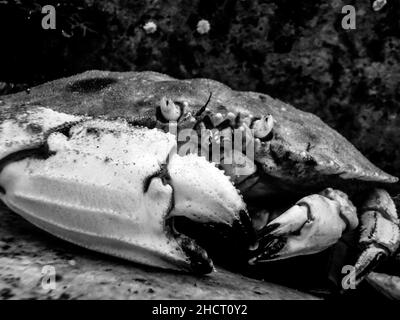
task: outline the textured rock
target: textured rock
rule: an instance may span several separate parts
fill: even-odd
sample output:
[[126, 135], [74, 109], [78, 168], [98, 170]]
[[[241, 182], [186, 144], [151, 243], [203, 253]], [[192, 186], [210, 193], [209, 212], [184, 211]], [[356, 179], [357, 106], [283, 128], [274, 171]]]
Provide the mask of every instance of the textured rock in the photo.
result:
[[[138, 265], [91, 252], [57, 239], [41, 231], [4, 207], [0, 204], [0, 299], [180, 299], [315, 299], [311, 295], [277, 285], [252, 279], [220, 269], [217, 273], [202, 277], [196, 277], [191, 275], [165, 271]], [[54, 267], [56, 272], [56, 289], [49, 291], [42, 289], [42, 271], [45, 266]]]

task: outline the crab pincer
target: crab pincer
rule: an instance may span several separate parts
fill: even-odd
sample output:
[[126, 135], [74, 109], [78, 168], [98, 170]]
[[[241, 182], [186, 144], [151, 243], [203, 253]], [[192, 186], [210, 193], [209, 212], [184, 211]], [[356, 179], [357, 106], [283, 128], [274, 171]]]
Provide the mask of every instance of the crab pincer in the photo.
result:
[[341, 237], [346, 230], [351, 230], [357, 227], [358, 221], [355, 208], [346, 195], [341, 191], [328, 188], [319, 194], [310, 195], [301, 199], [293, 206], [269, 223], [259, 231], [259, 248], [255, 251], [253, 256], [249, 262], [252, 264], [287, 258], [295, 256], [313, 254], [321, 251], [336, 243]]

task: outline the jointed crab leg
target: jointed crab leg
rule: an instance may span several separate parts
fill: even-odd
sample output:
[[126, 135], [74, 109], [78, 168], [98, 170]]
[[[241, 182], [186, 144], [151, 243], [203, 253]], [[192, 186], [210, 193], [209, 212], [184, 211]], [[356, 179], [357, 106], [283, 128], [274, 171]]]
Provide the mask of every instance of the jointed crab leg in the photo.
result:
[[252, 264], [259, 262], [282, 259], [300, 255], [305, 255], [319, 252], [336, 243], [341, 237], [345, 230], [351, 230], [357, 227], [358, 221], [355, 208], [352, 204], [347, 195], [340, 191], [328, 188], [321, 193], [308, 196], [298, 201], [295, 205], [272, 221], [260, 231], [260, 244], [255, 256], [249, 261]]
[[[299, 201], [292, 207], [265, 226], [260, 232], [259, 247], [250, 263], [264, 262], [320, 252], [334, 244], [341, 238], [345, 231], [353, 230], [359, 225], [355, 207], [344, 193], [338, 190], [326, 189], [321, 194], [307, 196]], [[359, 284], [377, 265], [381, 260], [395, 253], [400, 246], [400, 237], [399, 220], [395, 206], [390, 196], [385, 190], [375, 189], [369, 196], [360, 211], [360, 243], [362, 251], [355, 264], [355, 285]]]
[[399, 220], [394, 202], [386, 191], [381, 189], [375, 189], [369, 196], [361, 209], [361, 213], [360, 222], [361, 226], [360, 243], [363, 249], [355, 265], [356, 284], [362, 281], [376, 266], [381, 260], [395, 253], [399, 247], [400, 241], [400, 237]]
[[367, 277], [367, 281], [375, 288], [382, 293], [387, 297], [394, 300], [400, 300], [400, 277], [396, 276], [391, 276], [386, 274], [380, 273], [371, 272]]

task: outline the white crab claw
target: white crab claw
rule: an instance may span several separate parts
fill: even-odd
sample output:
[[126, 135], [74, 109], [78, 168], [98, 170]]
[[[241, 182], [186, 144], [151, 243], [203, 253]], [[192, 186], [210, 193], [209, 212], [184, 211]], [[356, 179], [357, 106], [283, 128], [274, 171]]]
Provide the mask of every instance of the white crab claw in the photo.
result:
[[[4, 158], [0, 158], [0, 198], [9, 208], [37, 226], [61, 238], [90, 249], [141, 263], [158, 267], [207, 273], [213, 270], [212, 261], [197, 241], [174, 228], [174, 217], [182, 216], [200, 223], [226, 226], [242, 235], [251, 229], [244, 202], [223, 172], [205, 159], [193, 155], [180, 157], [176, 152], [176, 140], [174, 136], [155, 129], [133, 127], [123, 121], [111, 121], [86, 119], [58, 132], [54, 127], [31, 141], [23, 135], [18, 145], [1, 145]], [[29, 129], [22, 127], [23, 134], [29, 134]], [[14, 132], [3, 126], [4, 133]], [[11, 153], [7, 152], [7, 146], [13, 148]]]
[[246, 206], [241, 197], [228, 177], [219, 169], [213, 164], [209, 162], [203, 157], [199, 157], [193, 153], [182, 157], [175, 156], [170, 159], [168, 167], [171, 182], [174, 192], [174, 207], [170, 214], [172, 216], [185, 216], [195, 222], [219, 224], [236, 229], [240, 235], [244, 237], [243, 241], [249, 241], [249, 245], [252, 245], [255, 238], [249, 217], [246, 210]]
[[[9, 208], [37, 226], [61, 238], [87, 248], [146, 264], [178, 269], [188, 264], [188, 259], [177, 243], [168, 233], [164, 221], [167, 214], [172, 194], [172, 187], [163, 184], [160, 178], [153, 177], [143, 193], [143, 183], [148, 175], [160, 169], [159, 164], [168, 153], [173, 142], [165, 136], [149, 130], [140, 130], [136, 132], [123, 131], [124, 124], [91, 121], [84, 124], [75, 126], [70, 129], [70, 138], [58, 132], [50, 134], [47, 140], [49, 154], [47, 158], [37, 157], [30, 157], [6, 164], [0, 174], [0, 184], [6, 193], [0, 198]], [[158, 152], [145, 152], [141, 136], [146, 136], [148, 144], [147, 148], [155, 147]], [[111, 132], [118, 129], [118, 134]]]
[[320, 194], [316, 194], [308, 196], [298, 201], [295, 205], [272, 221], [264, 228], [260, 232], [259, 247], [250, 262], [252, 264], [259, 262], [283, 259], [295, 256], [311, 254], [319, 252], [336, 243], [346, 229], [353, 229], [357, 227], [358, 221], [355, 208], [351, 203], [345, 194], [337, 190], [328, 189]]
[[253, 125], [254, 135], [257, 138], [265, 138], [271, 131], [273, 127], [274, 121], [274, 120], [272, 115], [264, 116], [261, 119], [254, 121]]
[[160, 106], [161, 112], [165, 119], [169, 121], [177, 121], [181, 115], [181, 110], [179, 106], [175, 104], [172, 100], [165, 97], [162, 97], [160, 101]]

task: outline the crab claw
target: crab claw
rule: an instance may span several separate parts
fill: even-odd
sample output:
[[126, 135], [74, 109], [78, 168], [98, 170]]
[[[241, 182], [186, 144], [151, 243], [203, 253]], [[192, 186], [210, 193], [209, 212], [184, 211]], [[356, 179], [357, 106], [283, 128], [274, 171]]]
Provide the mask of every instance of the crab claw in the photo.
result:
[[259, 247], [254, 253], [254, 257], [249, 261], [251, 265], [259, 262], [283, 259], [295, 256], [313, 254], [321, 251], [336, 243], [346, 229], [353, 229], [357, 226], [358, 222], [355, 208], [344, 193], [338, 190], [326, 189], [322, 193], [308, 196], [300, 200], [291, 208], [273, 220], [265, 227], [260, 232], [259, 243]]
[[261, 119], [254, 121], [252, 128], [254, 131], [254, 136], [261, 139], [265, 138], [272, 130], [274, 122], [272, 115], [267, 115], [269, 116], [263, 116]]
[[175, 104], [172, 100], [165, 97], [162, 97], [160, 101], [160, 106], [161, 112], [164, 117], [167, 121], [177, 121], [181, 115], [181, 110], [179, 106]]
[[360, 283], [382, 260], [395, 253], [400, 244], [400, 233], [399, 220], [394, 202], [390, 196], [385, 190], [379, 189], [375, 189], [369, 196], [366, 201], [361, 210], [360, 224], [361, 224], [360, 244], [363, 249], [355, 265], [355, 277], [356, 285]]
[[[110, 121], [86, 118], [63, 126], [61, 119], [70, 120], [69, 116], [40, 109], [33, 113], [21, 115], [20, 120], [14, 118], [0, 123], [3, 135], [0, 139], [0, 199], [11, 209], [35, 225], [56, 236], [87, 248], [143, 264], [164, 268], [202, 273], [213, 271], [213, 264], [206, 251], [199, 243], [198, 239], [185, 234], [185, 227], [176, 229], [175, 220], [181, 216], [205, 225], [224, 226], [223, 230], [235, 230], [246, 239], [251, 237], [252, 230], [244, 202], [230, 181], [221, 171], [205, 159], [193, 155], [180, 157], [176, 152], [176, 141], [174, 136], [155, 129], [133, 127], [123, 121]], [[33, 133], [27, 124], [34, 122], [42, 124], [42, 130]], [[42, 115], [53, 115], [46, 120]]]
[[[170, 216], [177, 217], [185, 217], [196, 223], [204, 225], [210, 225], [214, 229], [221, 230], [226, 236], [235, 237], [235, 241], [247, 248], [254, 246], [256, 242], [256, 236], [252, 226], [251, 220], [247, 212], [246, 206], [242, 198], [228, 177], [219, 169], [213, 164], [207, 161], [204, 157], [200, 157], [194, 154], [189, 154], [183, 157], [177, 156], [172, 157], [169, 162], [168, 167], [170, 179], [170, 183], [174, 191], [174, 206], [170, 213]], [[203, 235], [206, 239], [208, 235]]]

